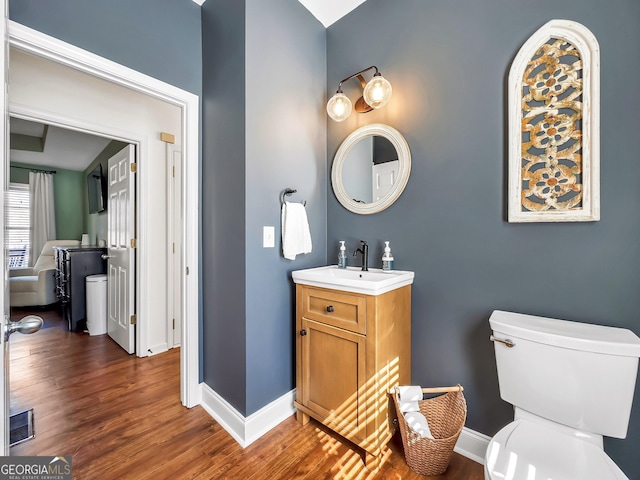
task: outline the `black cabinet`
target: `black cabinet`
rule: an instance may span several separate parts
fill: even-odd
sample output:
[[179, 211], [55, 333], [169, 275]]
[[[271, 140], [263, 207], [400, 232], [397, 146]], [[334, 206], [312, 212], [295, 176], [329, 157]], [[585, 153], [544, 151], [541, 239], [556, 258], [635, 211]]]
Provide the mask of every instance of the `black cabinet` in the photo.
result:
[[106, 273], [106, 261], [101, 256], [107, 252], [107, 248], [97, 247], [54, 247], [54, 254], [56, 266], [56, 294], [61, 303], [64, 318], [68, 321], [69, 331], [82, 331], [86, 328], [85, 277], [90, 275]]

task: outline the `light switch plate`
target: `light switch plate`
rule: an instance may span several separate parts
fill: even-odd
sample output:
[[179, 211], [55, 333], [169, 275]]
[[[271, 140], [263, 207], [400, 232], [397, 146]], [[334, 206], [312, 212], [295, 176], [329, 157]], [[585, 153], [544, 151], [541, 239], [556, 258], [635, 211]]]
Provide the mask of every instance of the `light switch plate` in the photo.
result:
[[263, 248], [275, 248], [275, 226], [263, 226]]

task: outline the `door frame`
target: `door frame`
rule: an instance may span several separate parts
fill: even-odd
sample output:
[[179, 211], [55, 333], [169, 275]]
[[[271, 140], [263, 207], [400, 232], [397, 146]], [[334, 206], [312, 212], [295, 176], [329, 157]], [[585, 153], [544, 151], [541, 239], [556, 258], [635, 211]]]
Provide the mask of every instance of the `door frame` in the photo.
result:
[[[180, 395], [182, 404], [189, 408], [201, 403], [201, 392], [199, 384], [199, 236], [200, 196], [199, 163], [199, 97], [191, 93], [69, 44], [9, 20], [7, 26], [10, 47], [35, 55], [179, 107], [181, 114], [184, 168], [182, 180], [183, 202], [182, 248], [181, 255], [185, 267], [182, 273], [182, 330], [183, 334], [180, 357]], [[46, 118], [41, 119], [90, 133], [97, 134], [136, 144], [141, 159], [145, 150], [146, 138], [131, 138], [127, 132], [105, 132], [103, 128], [60, 117], [54, 118], [48, 113]], [[138, 242], [141, 253], [145, 251], [146, 247], [153, 239], [149, 238], [140, 219], [145, 217], [145, 205], [142, 201], [138, 207]], [[148, 349], [146, 344], [148, 327], [143, 320], [138, 325], [137, 354], [146, 356]], [[137, 262], [140, 267], [136, 282], [145, 284], [145, 277], [150, 260], [141, 255]], [[9, 109], [12, 115], [37, 118], [45, 112], [26, 111], [10, 104]], [[137, 303], [138, 319], [145, 319], [145, 302], [138, 298]], [[149, 293], [138, 288], [139, 296]], [[8, 158], [5, 158], [5, 170], [8, 166]], [[142, 187], [137, 177], [138, 188]]]
[[8, 274], [9, 265], [6, 247], [5, 224], [5, 193], [8, 187], [9, 179], [9, 160], [8, 103], [8, 43], [7, 36], [8, 0], [0, 0], [0, 38], [2, 39], [0, 49], [0, 69], [0, 83], [1, 87], [0, 96], [0, 150], [2, 157], [2, 167], [0, 173], [0, 221], [1, 242], [3, 253], [2, 257], [4, 266], [0, 276], [0, 425], [0, 456], [9, 456], [10, 438], [9, 389], [9, 370], [8, 366], [9, 358], [8, 344], [6, 346], [5, 330], [9, 312], [9, 297]]
[[[170, 349], [181, 346], [180, 342], [176, 343], [176, 327], [175, 317], [178, 317], [178, 327], [181, 327], [180, 311], [176, 306], [183, 304], [181, 296], [182, 292], [181, 277], [174, 275], [182, 269], [182, 258], [176, 254], [182, 250], [182, 240], [181, 236], [182, 214], [183, 210], [182, 205], [183, 193], [179, 187], [182, 185], [182, 172], [183, 166], [181, 146], [174, 143], [172, 138], [167, 138], [166, 141], [167, 197], [167, 271], [168, 279], [167, 310], [170, 314], [167, 318], [167, 330], [168, 348]], [[183, 333], [179, 330], [181, 338]], [[176, 252], [176, 244], [178, 247]]]

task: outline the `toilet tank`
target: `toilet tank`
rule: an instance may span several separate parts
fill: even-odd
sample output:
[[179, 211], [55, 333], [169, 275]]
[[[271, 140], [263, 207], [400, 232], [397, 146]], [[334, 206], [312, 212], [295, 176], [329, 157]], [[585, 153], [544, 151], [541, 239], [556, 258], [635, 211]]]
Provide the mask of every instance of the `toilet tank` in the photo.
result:
[[[630, 330], [500, 311], [494, 311], [489, 320], [493, 332], [496, 360], [501, 398], [519, 408], [547, 419], [582, 431], [619, 438], [626, 437], [636, 381], [640, 348], [640, 339]], [[511, 348], [499, 340], [508, 340], [514, 344]]]

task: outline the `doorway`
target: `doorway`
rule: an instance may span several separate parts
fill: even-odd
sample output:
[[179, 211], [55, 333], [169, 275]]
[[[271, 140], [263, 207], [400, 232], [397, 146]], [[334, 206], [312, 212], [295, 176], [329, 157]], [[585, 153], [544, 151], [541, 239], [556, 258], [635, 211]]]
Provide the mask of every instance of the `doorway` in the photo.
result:
[[[199, 251], [198, 106], [198, 97], [25, 27], [8, 21], [9, 41], [14, 50], [27, 56], [30, 61], [48, 60], [59, 74], [62, 68], [71, 77], [83, 77], [78, 88], [59, 76], [50, 77], [30, 98], [15, 98], [15, 89], [10, 92], [10, 111], [24, 118], [38, 118], [57, 125], [67, 125], [80, 130], [98, 133], [139, 145], [142, 164], [152, 165], [154, 135], [137, 132], [130, 136], [122, 127], [123, 121], [108, 123], [83, 107], [83, 102], [75, 102], [71, 105], [51, 104], [46, 108], [42, 106], [50, 86], [71, 89], [71, 98], [91, 91], [91, 84], [101, 80], [105, 85], [105, 91], [100, 92], [101, 104], [114, 100], [127, 102], [133, 96], [137, 98], [129, 105], [122, 117], [131, 116], [131, 109], [149, 113], [138, 101], [156, 102], [161, 108], [177, 111], [178, 125], [161, 131], [172, 131], [181, 138], [184, 160], [183, 193], [182, 266], [182, 338], [180, 356], [180, 395], [183, 405], [191, 407], [200, 403], [198, 360], [199, 277], [198, 266]], [[139, 213], [140, 230], [138, 241], [142, 251], [153, 252], [158, 246], [151, 227], [153, 220], [149, 204], [142, 203]], [[155, 330], [141, 321], [139, 331], [140, 340], [138, 350], [142, 356], [155, 353], [158, 346], [162, 349], [162, 344], [152, 337]], [[156, 307], [152, 289], [138, 289], [145, 298], [139, 299], [139, 315], [149, 318]], [[147, 286], [153, 277], [153, 264], [160, 256], [140, 259], [140, 283]], [[141, 195], [153, 191], [153, 179], [142, 177], [140, 188]], [[26, 84], [32, 87], [40, 73], [26, 78]], [[76, 108], [75, 113], [64, 106]]]
[[[12, 320], [16, 320], [18, 306], [42, 308], [49, 305], [59, 305], [72, 331], [84, 331], [92, 324], [94, 333], [106, 330], [106, 315], [100, 315], [101, 308], [95, 309], [95, 301], [91, 302], [93, 307], [85, 308], [85, 291], [103, 305], [107, 303], [101, 292], [105, 289], [108, 228], [119, 223], [107, 220], [123, 210], [107, 207], [108, 190], [107, 173], [108, 160], [129, 145], [119, 141], [44, 124], [10, 117], [10, 177], [9, 200], [7, 212], [8, 245], [11, 262], [10, 300]], [[48, 176], [51, 187], [42, 202], [54, 213], [50, 218], [37, 213], [41, 206], [32, 205], [29, 196], [29, 184], [35, 181], [38, 173]], [[44, 249], [49, 257], [40, 257], [42, 247], [30, 244], [31, 218], [38, 219], [51, 227], [47, 240], [55, 240]], [[30, 265], [37, 264], [40, 268], [36, 293], [26, 292], [22, 281], [14, 281], [16, 276], [33, 275], [31, 271], [14, 268], [25, 267], [30, 256]], [[127, 195], [127, 199], [135, 203], [135, 195]], [[135, 204], [131, 203], [125, 211], [133, 210]], [[135, 292], [121, 298], [135, 298]]]

